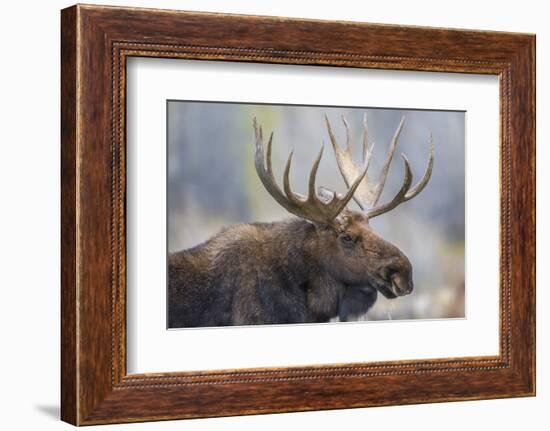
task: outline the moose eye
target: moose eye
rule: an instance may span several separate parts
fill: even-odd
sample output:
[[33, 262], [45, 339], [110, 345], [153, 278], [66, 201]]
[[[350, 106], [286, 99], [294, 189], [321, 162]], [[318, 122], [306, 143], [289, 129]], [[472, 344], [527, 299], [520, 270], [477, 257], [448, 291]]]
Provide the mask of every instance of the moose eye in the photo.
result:
[[347, 234], [344, 234], [340, 236], [341, 241], [345, 244], [350, 244], [354, 242], [354, 241], [353, 237]]

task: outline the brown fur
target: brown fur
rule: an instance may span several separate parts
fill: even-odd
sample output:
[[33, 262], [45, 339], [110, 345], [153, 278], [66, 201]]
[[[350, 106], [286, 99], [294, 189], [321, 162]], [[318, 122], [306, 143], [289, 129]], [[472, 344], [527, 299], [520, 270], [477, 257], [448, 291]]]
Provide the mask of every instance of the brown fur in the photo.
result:
[[361, 213], [345, 209], [338, 217], [333, 225], [315, 224], [299, 219], [270, 223], [257, 223], [237, 225], [227, 228], [204, 243], [190, 249], [169, 255], [169, 327], [206, 326], [325, 322], [335, 317], [345, 320], [366, 312], [375, 302], [378, 290], [389, 298], [410, 293], [412, 289], [412, 270], [409, 260], [398, 248], [379, 237], [371, 228], [366, 217]]

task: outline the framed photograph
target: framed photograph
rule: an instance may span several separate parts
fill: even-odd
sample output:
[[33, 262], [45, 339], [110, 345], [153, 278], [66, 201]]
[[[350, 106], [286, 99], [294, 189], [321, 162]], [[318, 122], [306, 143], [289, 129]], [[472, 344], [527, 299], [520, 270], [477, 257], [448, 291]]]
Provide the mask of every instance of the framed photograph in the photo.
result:
[[66, 422], [82, 425], [528, 396], [535, 395], [535, 35], [81, 5], [62, 10], [61, 44], [62, 52], [62, 350], [61, 415]]

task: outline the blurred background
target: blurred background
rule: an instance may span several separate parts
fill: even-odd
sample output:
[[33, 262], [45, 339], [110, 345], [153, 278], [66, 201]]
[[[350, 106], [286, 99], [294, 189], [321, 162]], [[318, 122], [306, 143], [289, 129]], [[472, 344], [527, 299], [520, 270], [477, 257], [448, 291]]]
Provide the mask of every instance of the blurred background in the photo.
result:
[[[257, 221], [274, 221], [291, 217], [264, 189], [254, 169], [254, 136], [252, 121], [255, 116], [267, 137], [273, 131], [273, 167], [278, 182], [282, 187], [282, 174], [288, 153], [294, 149], [291, 177], [293, 191], [305, 194], [308, 175], [313, 161], [323, 141], [326, 148], [317, 174], [317, 184], [343, 193], [346, 188], [337, 167], [324, 122], [324, 114], [328, 115], [338, 142], [343, 146], [345, 142], [345, 130], [340, 117], [345, 116], [350, 128], [353, 152], [356, 161], [361, 161], [362, 117], [367, 114], [369, 129], [369, 143], [376, 143], [369, 170], [372, 179], [377, 177], [400, 119], [405, 115], [405, 123], [380, 202], [390, 201], [402, 183], [404, 169], [398, 153], [405, 153], [411, 163], [414, 184], [422, 177], [428, 160], [430, 131], [435, 141], [435, 164], [430, 182], [418, 196], [370, 222], [377, 233], [400, 248], [412, 262], [415, 291], [409, 296], [388, 300], [381, 295], [371, 310], [358, 320], [424, 319], [465, 317], [465, 267], [464, 263], [465, 231], [465, 112], [444, 111], [250, 104], [184, 101], [168, 101], [168, 246], [170, 253], [199, 244], [229, 225]], [[359, 209], [353, 200], [349, 205], [353, 209]]]

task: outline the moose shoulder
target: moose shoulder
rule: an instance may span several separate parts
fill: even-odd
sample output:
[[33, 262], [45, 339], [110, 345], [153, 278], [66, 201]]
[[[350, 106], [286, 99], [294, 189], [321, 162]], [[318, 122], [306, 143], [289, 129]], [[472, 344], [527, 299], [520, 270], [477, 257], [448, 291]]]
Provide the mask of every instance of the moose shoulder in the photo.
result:
[[[256, 171], [265, 188], [275, 200], [297, 218], [271, 223], [255, 223], [235, 225], [225, 229], [205, 242], [193, 248], [169, 254], [168, 322], [169, 328], [237, 325], [324, 322], [336, 317], [343, 321], [365, 313], [376, 302], [378, 291], [388, 298], [406, 295], [413, 291], [412, 268], [410, 261], [399, 249], [376, 234], [369, 225], [369, 220], [416, 196], [428, 183], [433, 166], [434, 150], [432, 141], [428, 164], [422, 179], [411, 189], [412, 175], [408, 160], [403, 156], [405, 172], [402, 187], [390, 202], [382, 205], [378, 203], [403, 124], [402, 120], [392, 140], [387, 157], [377, 182], [370, 181], [367, 175], [372, 149], [368, 147], [366, 117], [364, 123], [363, 166], [356, 165], [351, 158], [349, 128], [342, 117], [347, 133], [346, 145], [343, 150], [337, 143], [327, 117], [326, 125], [340, 171], [348, 188], [344, 196], [323, 188], [316, 189], [316, 174], [322, 155], [322, 147], [311, 169], [307, 198], [291, 191], [289, 179], [292, 157], [290, 153], [284, 172], [283, 190], [276, 184], [271, 165], [272, 133], [265, 152], [262, 129], [254, 122], [256, 148], [255, 159]], [[353, 197], [363, 211], [350, 210], [347, 205]]]

